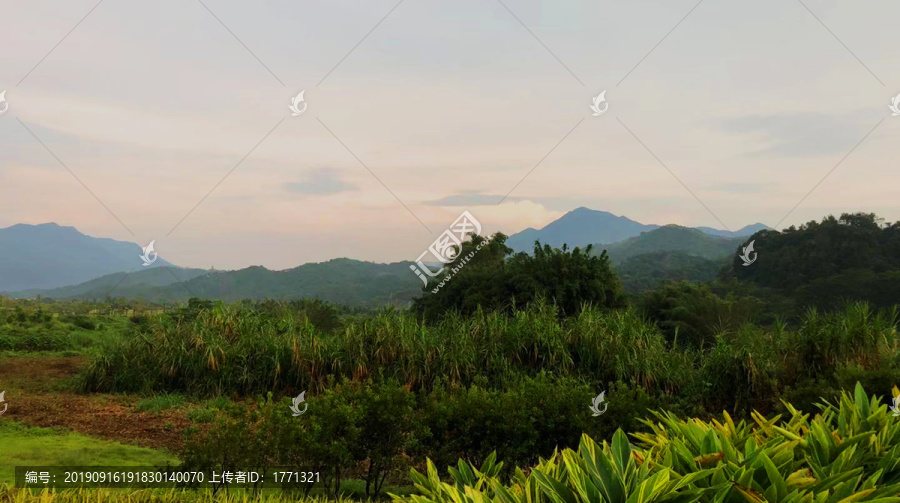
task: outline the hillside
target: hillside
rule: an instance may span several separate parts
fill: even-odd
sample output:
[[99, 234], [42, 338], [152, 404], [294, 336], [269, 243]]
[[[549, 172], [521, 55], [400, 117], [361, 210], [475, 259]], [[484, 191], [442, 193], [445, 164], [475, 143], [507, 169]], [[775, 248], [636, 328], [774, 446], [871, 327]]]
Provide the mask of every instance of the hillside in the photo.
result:
[[608, 245], [599, 244], [594, 247], [597, 252], [606, 249], [611, 261], [615, 264], [621, 263], [633, 257], [649, 253], [666, 252], [680, 252], [687, 255], [708, 259], [719, 259], [735, 252], [744, 240], [743, 238], [731, 238], [715, 237], [696, 229], [672, 225], [667, 225], [621, 242]]
[[758, 232], [753, 237], [758, 258], [751, 266], [744, 267], [736, 255], [731, 262], [728, 275], [748, 284], [775, 289], [798, 298], [802, 305], [813, 305], [825, 308], [835, 307], [847, 299], [866, 300], [875, 305], [887, 307], [900, 303], [900, 231], [900, 222], [887, 225], [873, 214], [844, 214], [839, 218], [830, 216], [819, 222], [811, 221], [797, 228], [791, 227], [781, 232], [769, 231]]
[[14, 298], [29, 298], [39, 296], [55, 299], [71, 298], [102, 299], [108, 296], [117, 297], [126, 291], [129, 298], [142, 298], [147, 296], [154, 288], [163, 287], [182, 281], [187, 281], [210, 272], [202, 269], [187, 269], [172, 267], [149, 267], [131, 273], [121, 272], [110, 274], [82, 283], [48, 290], [36, 289], [14, 292], [9, 295]]
[[[111, 273], [131, 271], [142, 266], [142, 249], [137, 244], [110, 239], [93, 237], [83, 234], [73, 227], [66, 227], [51, 223], [36, 225], [18, 224], [0, 230], [0, 292], [10, 292], [37, 289], [49, 289], [82, 283]], [[172, 265], [160, 258], [151, 267]]]
[[762, 230], [771, 230], [771, 228], [761, 223], [757, 223], [755, 224], [747, 225], [736, 231], [721, 230], [708, 227], [695, 227], [699, 230], [712, 236], [731, 238], [746, 238]]
[[655, 289], [662, 281], [675, 281], [708, 282], [716, 279], [718, 272], [727, 264], [727, 257], [721, 257], [717, 259], [709, 259], [693, 255], [680, 251], [659, 251], [637, 255], [629, 258], [614, 267], [627, 293], [639, 293]]
[[[259, 266], [233, 271], [212, 271], [171, 268], [136, 272], [122, 280], [123, 273], [113, 274], [78, 285], [50, 290], [21, 292], [13, 296], [41, 296], [51, 298], [103, 299], [108, 296], [126, 298], [141, 298], [152, 301], [182, 301], [192, 297], [230, 301], [246, 299], [296, 299], [310, 297], [359, 308], [375, 308], [385, 305], [404, 305], [421, 292], [421, 283], [409, 269], [409, 263], [379, 264], [343, 258], [321, 263], [306, 264], [289, 270], [273, 271]], [[173, 275], [182, 280], [177, 282]]]

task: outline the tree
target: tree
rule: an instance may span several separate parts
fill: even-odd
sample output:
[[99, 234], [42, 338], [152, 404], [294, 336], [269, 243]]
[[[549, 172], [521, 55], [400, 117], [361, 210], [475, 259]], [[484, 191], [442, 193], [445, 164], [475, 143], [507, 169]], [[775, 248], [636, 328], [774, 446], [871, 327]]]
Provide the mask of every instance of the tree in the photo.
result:
[[423, 288], [423, 295], [413, 300], [413, 310], [428, 320], [435, 321], [451, 310], [467, 315], [479, 309], [510, 311], [514, 305], [523, 306], [539, 298], [544, 298], [555, 303], [564, 315], [574, 315], [586, 305], [610, 308], [625, 307], [625, 296], [621, 284], [612, 269], [607, 254], [593, 255], [591, 246], [569, 250], [567, 245], [558, 250], [536, 242], [533, 256], [523, 253], [512, 255], [512, 250], [505, 245], [506, 236], [498, 232], [489, 241], [483, 236], [473, 236], [470, 242], [464, 243], [457, 259], [446, 266], [444, 272]]

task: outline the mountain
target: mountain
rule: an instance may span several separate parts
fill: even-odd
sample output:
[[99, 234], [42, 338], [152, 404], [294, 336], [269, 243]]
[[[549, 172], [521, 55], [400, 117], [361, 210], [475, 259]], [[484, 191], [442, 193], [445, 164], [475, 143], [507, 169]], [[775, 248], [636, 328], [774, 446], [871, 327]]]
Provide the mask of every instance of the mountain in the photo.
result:
[[[529, 253], [533, 251], [534, 241], [539, 240], [542, 244], [549, 244], [553, 247], [561, 247], [564, 243], [572, 247], [578, 246], [583, 248], [589, 244], [610, 244], [638, 236], [644, 232], [659, 228], [659, 225], [642, 224], [623, 216], [617, 216], [608, 212], [579, 207], [540, 229], [528, 228], [509, 237], [506, 244], [517, 252], [523, 251]], [[744, 227], [737, 231], [720, 230], [708, 227], [700, 227], [696, 229], [710, 236], [728, 238], [739, 238], [748, 237], [760, 230], [771, 229], [760, 222]]]
[[33, 289], [16, 292], [9, 294], [15, 298], [27, 298], [39, 296], [56, 299], [73, 298], [105, 299], [107, 296], [116, 297], [122, 296], [122, 292], [127, 292], [127, 298], [144, 298], [156, 288], [166, 286], [210, 273], [210, 271], [199, 269], [185, 269], [174, 267], [148, 267], [131, 273], [121, 272], [106, 275], [83, 283], [52, 289]]
[[[161, 268], [131, 274], [122, 282], [122, 273], [110, 275], [79, 285], [51, 290], [22, 292], [13, 296], [34, 296], [38, 294], [50, 298], [63, 298], [102, 299], [107, 296], [127, 298], [141, 298], [157, 302], [186, 300], [191, 297], [229, 301], [248, 299], [295, 299], [308, 297], [360, 308], [375, 308], [387, 305], [405, 306], [414, 297], [421, 293], [421, 282], [409, 269], [410, 263], [379, 264], [343, 258], [320, 263], [313, 263], [282, 271], [274, 271], [258, 266], [232, 271], [206, 271], [197, 269]], [[178, 276], [181, 281], [175, 280], [172, 275]]]
[[564, 244], [583, 247], [589, 244], [606, 244], [615, 242], [639, 235], [643, 232], [657, 228], [659, 226], [642, 224], [623, 216], [617, 216], [605, 211], [592, 210], [585, 207], [581, 207], [570, 212], [539, 230], [529, 228], [510, 236], [505, 244], [517, 252], [522, 251], [530, 253], [533, 249], [534, 241], [539, 240], [542, 244], [548, 244], [554, 247], [560, 247]]
[[708, 227], [697, 227], [696, 229], [700, 230], [705, 233], [713, 236], [730, 238], [747, 237], [751, 236], [761, 230], [774, 230], [769, 227], [761, 223], [756, 223], [754, 224], [748, 225], [736, 231], [721, 230]]
[[[139, 257], [143, 252], [141, 247], [132, 243], [88, 236], [71, 227], [60, 226], [53, 222], [37, 225], [18, 224], [0, 230], [0, 292], [36, 289], [48, 289], [77, 284], [112, 273], [130, 271], [141, 267], [143, 263]], [[171, 266], [160, 258], [150, 267]]]
[[630, 258], [649, 253], [664, 252], [680, 252], [684, 254], [707, 259], [720, 259], [734, 253], [745, 238], [729, 238], [712, 236], [698, 229], [672, 225], [667, 225], [617, 243], [606, 245], [596, 245], [595, 249], [598, 253], [605, 248], [613, 264], [623, 263]]

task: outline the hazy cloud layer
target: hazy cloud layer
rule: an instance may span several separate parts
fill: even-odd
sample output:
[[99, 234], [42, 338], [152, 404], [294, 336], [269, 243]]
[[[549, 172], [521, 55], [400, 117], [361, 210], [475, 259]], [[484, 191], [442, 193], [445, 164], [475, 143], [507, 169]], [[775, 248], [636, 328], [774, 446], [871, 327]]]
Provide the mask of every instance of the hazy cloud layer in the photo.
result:
[[330, 195], [353, 190], [357, 187], [340, 179], [338, 175], [334, 170], [327, 168], [317, 168], [310, 171], [304, 180], [300, 182], [292, 182], [284, 184], [285, 188], [292, 193], [308, 195]]

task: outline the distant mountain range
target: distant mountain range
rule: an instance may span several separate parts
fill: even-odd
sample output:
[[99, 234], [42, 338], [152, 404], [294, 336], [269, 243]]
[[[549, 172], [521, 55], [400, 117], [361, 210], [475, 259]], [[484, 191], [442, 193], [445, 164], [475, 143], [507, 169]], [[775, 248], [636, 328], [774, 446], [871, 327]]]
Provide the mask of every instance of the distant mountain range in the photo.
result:
[[[65, 227], [52, 223], [36, 225], [17, 224], [0, 230], [0, 292], [30, 289], [48, 289], [81, 283], [112, 273], [142, 268], [142, 248], [136, 244], [104, 238], [91, 237], [81, 233], [73, 227]], [[171, 266], [168, 262], [160, 258], [151, 267]]]
[[[0, 230], [0, 292], [15, 297], [29, 297], [103, 299], [107, 297], [142, 298], [153, 301], [181, 301], [193, 296], [230, 301], [245, 299], [312, 297], [356, 307], [376, 307], [382, 305], [404, 305], [421, 293], [421, 283], [409, 269], [410, 262], [379, 264], [343, 258], [309, 264], [282, 271], [273, 271], [260, 266], [232, 271], [213, 271], [176, 267], [160, 258], [150, 267], [142, 267], [142, 249], [137, 244], [88, 236], [73, 228], [48, 223], [37, 225], [20, 224]], [[566, 243], [573, 247], [595, 243], [597, 253], [606, 248], [616, 268], [623, 267], [635, 284], [646, 285], [656, 277], [693, 279], [707, 277], [721, 258], [733, 253], [744, 239], [757, 230], [767, 228], [761, 224], [748, 226], [734, 233], [707, 228], [647, 225], [602, 211], [578, 208], [539, 230], [527, 229], [510, 237], [506, 244], [518, 251], [532, 251], [534, 239], [558, 248]], [[666, 264], [664, 273], [647, 276], [647, 269], [655, 261]]]
[[155, 302], [183, 301], [193, 297], [231, 301], [246, 299], [282, 299], [315, 298], [356, 308], [375, 308], [387, 305], [404, 306], [421, 292], [421, 282], [409, 269], [409, 263], [379, 264], [348, 259], [335, 259], [327, 262], [307, 264], [285, 271], [274, 271], [258, 266], [232, 271], [212, 271], [171, 267], [142, 270], [130, 274], [122, 272], [107, 275], [81, 284], [46, 290], [33, 290], [11, 293], [12, 297], [78, 298], [92, 300], [101, 300], [107, 297], [140, 298]]
[[[507, 246], [516, 251], [532, 252], [535, 240], [558, 248], [567, 243], [570, 247], [615, 243], [638, 236], [642, 233], [659, 228], [659, 225], [643, 224], [622, 216], [617, 216], [612, 213], [580, 207], [568, 213], [539, 230], [528, 228], [518, 233], [511, 235], [507, 241]], [[746, 226], [734, 232], [706, 227], [697, 227], [699, 231], [712, 236], [733, 238], [748, 237], [760, 230], [770, 228], [762, 224], [758, 223]]]

